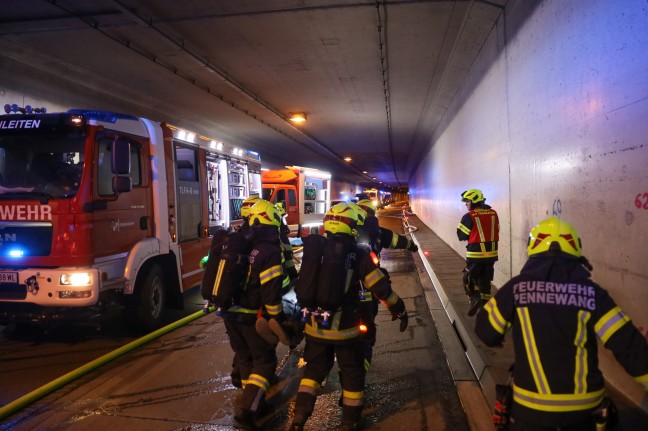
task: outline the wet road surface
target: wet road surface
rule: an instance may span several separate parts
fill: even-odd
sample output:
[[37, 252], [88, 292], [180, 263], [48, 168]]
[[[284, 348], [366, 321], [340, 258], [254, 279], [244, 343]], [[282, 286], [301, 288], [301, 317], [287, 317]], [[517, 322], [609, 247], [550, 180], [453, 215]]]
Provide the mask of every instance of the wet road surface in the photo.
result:
[[[235, 429], [232, 404], [238, 390], [230, 385], [229, 376], [232, 355], [222, 321], [213, 314], [209, 314], [153, 341], [85, 375], [0, 422], [0, 430], [109, 430], [224, 430]], [[367, 376], [364, 422], [366, 430], [469, 430], [468, 425], [436, 328], [429, 312], [412, 254], [406, 251], [383, 251], [383, 264], [390, 272], [394, 288], [404, 300], [410, 316], [410, 327], [403, 333], [398, 332], [398, 322], [392, 322], [388, 312], [382, 308], [377, 319], [378, 335], [372, 367]], [[127, 336], [97, 335], [63, 343], [45, 339], [38, 340], [42, 362], [30, 365], [36, 350], [24, 354], [11, 350], [13, 361], [4, 353], [0, 358], [0, 378], [21, 370], [33, 375], [46, 376], [46, 380], [75, 368], [77, 362], [64, 358], [65, 349], [73, 356], [100, 356], [104, 351], [130, 341]], [[286, 430], [291, 418], [291, 406], [300, 378], [299, 360], [302, 344], [291, 352], [280, 346], [277, 353], [281, 359], [280, 382], [269, 391], [269, 398], [276, 411], [259, 428], [270, 430]], [[306, 430], [333, 430], [340, 425], [340, 388], [335, 366], [317, 401], [315, 413], [306, 426]], [[394, 219], [391, 229], [400, 231], [400, 220]]]

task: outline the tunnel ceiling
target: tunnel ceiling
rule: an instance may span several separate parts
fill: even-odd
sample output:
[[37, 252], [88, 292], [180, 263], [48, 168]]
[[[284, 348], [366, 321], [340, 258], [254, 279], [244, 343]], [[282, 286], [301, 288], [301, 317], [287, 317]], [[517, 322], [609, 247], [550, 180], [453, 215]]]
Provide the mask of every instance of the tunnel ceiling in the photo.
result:
[[[260, 152], [263, 162], [273, 167], [296, 164], [328, 170], [342, 180], [406, 187], [410, 173], [427, 148], [432, 135], [508, 0], [472, 1], [233, 0], [229, 1], [173, 0], [32, 0], [4, 2], [0, 19], [0, 88], [40, 94], [47, 100], [61, 100], [61, 105], [77, 106], [80, 100], [96, 99], [96, 105], [76, 107], [119, 110], [193, 130], [210, 137]], [[305, 112], [308, 120], [298, 126], [287, 120], [290, 112]], [[1, 100], [2, 104], [21, 101]]]

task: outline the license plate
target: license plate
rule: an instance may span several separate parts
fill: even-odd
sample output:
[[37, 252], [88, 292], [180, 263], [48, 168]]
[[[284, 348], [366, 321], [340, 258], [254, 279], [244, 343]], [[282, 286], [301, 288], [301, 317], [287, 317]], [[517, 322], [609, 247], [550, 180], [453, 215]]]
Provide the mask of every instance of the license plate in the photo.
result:
[[18, 273], [16, 272], [6, 272], [0, 271], [0, 283], [13, 283], [17, 284], [18, 282]]

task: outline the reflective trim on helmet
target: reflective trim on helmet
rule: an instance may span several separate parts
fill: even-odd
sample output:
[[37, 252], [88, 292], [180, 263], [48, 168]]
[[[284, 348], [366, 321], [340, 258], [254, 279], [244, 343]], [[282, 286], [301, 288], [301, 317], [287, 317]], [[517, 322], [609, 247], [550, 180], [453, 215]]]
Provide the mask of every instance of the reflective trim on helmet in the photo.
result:
[[355, 226], [356, 222], [353, 218], [334, 214], [326, 214], [323, 220], [324, 222], [329, 221], [338, 221], [343, 223], [349, 226]]

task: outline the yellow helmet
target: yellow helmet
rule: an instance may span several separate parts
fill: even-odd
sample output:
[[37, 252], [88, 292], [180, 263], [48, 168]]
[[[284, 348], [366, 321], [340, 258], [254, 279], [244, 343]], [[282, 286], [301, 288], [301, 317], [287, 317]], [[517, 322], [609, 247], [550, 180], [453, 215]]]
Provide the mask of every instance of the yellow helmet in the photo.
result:
[[277, 202], [275, 205], [278, 211], [282, 217], [286, 215], [286, 211], [282, 202]]
[[324, 228], [325, 232], [333, 234], [339, 234], [354, 235], [353, 231], [356, 227], [358, 223], [358, 214], [353, 208], [346, 203], [338, 203], [331, 208], [326, 214], [324, 218]]
[[471, 189], [464, 191], [461, 195], [462, 201], [464, 202], [468, 201], [474, 203], [472, 204], [476, 204], [485, 200], [485, 199], [481, 190], [477, 189]]
[[357, 204], [353, 202], [348, 202], [348, 205], [354, 210], [355, 210], [358, 216], [358, 221], [357, 225], [359, 226], [363, 226], [367, 215], [367, 213], [362, 207]]
[[529, 256], [549, 251], [555, 242], [561, 251], [577, 257], [581, 257], [582, 249], [581, 241], [575, 229], [568, 223], [554, 216], [540, 222], [531, 229], [527, 250]]
[[256, 203], [250, 208], [249, 223], [251, 227], [258, 225], [279, 227], [281, 224], [281, 216], [275, 205], [264, 199], [258, 199]]
[[376, 207], [372, 201], [368, 199], [363, 199], [357, 202], [358, 207], [359, 206], [363, 209], [364, 209], [366, 213], [370, 215], [374, 215], [376, 211]]
[[253, 205], [260, 200], [259, 196], [255, 195], [251, 196], [250, 196], [244, 200], [241, 206], [241, 208], [240, 213], [242, 217], [247, 218], [250, 216], [250, 210]]

